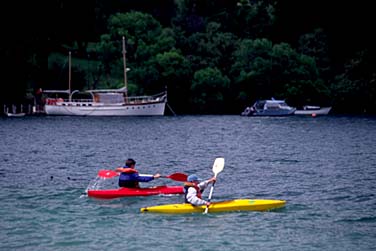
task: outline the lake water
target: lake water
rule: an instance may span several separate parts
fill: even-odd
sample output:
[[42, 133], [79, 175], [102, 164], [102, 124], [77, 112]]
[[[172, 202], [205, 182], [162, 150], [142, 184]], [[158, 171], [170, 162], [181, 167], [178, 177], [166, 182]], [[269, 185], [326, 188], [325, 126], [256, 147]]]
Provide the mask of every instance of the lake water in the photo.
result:
[[[319, 117], [281, 117], [201, 116], [110, 118], [80, 117], [30, 117], [20, 118], [0, 118], [0, 200], [0, 250], [216, 250], [376, 250], [376, 118], [368, 117], [329, 116]], [[85, 190], [95, 182], [98, 170], [111, 169], [123, 164], [125, 159], [134, 158], [141, 173], [159, 173], [167, 175], [177, 172], [194, 173], [203, 178], [210, 178], [215, 157], [225, 157], [225, 169], [219, 174], [211, 201], [241, 198], [266, 199], [282, 199], [288, 202], [283, 209], [267, 212], [237, 212], [214, 214], [167, 215], [140, 213], [139, 208], [146, 206], [183, 202], [183, 195], [161, 196], [100, 200], [86, 197]], [[180, 183], [167, 179], [160, 179], [141, 185], [148, 186], [165, 184], [176, 185]], [[117, 178], [101, 181], [101, 186], [116, 188]], [[207, 199], [210, 188], [202, 195]]]

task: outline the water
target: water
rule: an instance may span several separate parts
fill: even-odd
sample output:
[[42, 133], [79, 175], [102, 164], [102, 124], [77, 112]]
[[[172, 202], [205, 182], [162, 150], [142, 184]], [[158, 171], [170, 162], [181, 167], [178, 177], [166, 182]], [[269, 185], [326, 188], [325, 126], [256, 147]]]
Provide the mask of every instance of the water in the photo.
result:
[[[0, 201], [0, 250], [352, 250], [373, 250], [376, 245], [376, 118], [362, 117], [302, 117], [258, 118], [235, 116], [179, 116], [171, 117], [126, 118], [46, 117], [0, 118]], [[162, 204], [183, 202], [181, 195], [103, 200], [89, 198], [84, 194], [87, 187], [94, 182], [99, 169], [111, 169], [123, 164], [127, 157], [135, 158], [139, 172], [168, 175], [176, 172], [195, 173], [204, 178], [211, 178], [213, 161], [217, 157], [224, 157], [226, 161], [224, 170], [219, 174], [213, 195], [212, 201], [240, 198], [279, 199], [288, 200], [284, 209], [268, 212], [239, 212], [212, 214], [167, 215], [139, 213], [140, 207]], [[180, 184], [169, 179], [159, 179], [143, 185]], [[102, 185], [115, 188], [117, 179], [105, 180]], [[209, 189], [202, 195], [207, 198]]]

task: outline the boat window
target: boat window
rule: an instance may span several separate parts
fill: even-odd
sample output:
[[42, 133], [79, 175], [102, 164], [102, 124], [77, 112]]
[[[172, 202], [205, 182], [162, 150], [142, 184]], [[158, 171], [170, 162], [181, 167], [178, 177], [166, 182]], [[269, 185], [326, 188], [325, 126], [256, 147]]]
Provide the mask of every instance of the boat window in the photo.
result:
[[96, 96], [97, 94], [98, 101], [103, 102], [101, 103], [108, 104], [123, 103], [124, 101], [124, 99], [123, 94], [119, 93], [97, 93]]

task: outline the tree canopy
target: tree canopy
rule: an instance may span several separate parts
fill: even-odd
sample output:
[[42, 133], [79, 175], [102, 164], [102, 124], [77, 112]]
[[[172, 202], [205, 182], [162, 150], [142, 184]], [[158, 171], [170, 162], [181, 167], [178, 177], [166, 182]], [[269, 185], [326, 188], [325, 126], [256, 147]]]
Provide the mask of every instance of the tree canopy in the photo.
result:
[[[369, 35], [374, 21], [369, 5], [351, 4], [332, 5], [324, 1], [308, 1], [300, 2], [260, 0], [255, 1], [245, 0], [232, 1], [186, 0], [153, 1], [149, 0], [131, 1], [83, 1], [55, 0], [50, 2], [48, 14], [44, 16], [37, 6], [29, 4], [30, 12], [20, 12], [22, 26], [6, 27], [7, 35], [1, 44], [0, 53], [6, 62], [5, 77], [12, 82], [2, 82], [3, 91], [0, 97], [0, 103], [20, 102], [31, 95], [39, 87], [46, 89], [67, 89], [67, 63], [68, 51], [72, 52], [72, 81], [75, 89], [116, 88], [123, 85], [122, 37], [125, 37], [129, 86], [129, 91], [134, 94], [152, 94], [168, 88], [169, 103], [179, 113], [224, 113], [237, 114], [256, 99], [275, 97], [285, 99], [291, 106], [301, 106], [306, 104], [333, 105], [334, 111], [346, 113], [376, 113], [376, 94], [375, 39]], [[12, 10], [18, 12], [19, 6], [12, 6]], [[24, 31], [27, 36], [20, 35]]]

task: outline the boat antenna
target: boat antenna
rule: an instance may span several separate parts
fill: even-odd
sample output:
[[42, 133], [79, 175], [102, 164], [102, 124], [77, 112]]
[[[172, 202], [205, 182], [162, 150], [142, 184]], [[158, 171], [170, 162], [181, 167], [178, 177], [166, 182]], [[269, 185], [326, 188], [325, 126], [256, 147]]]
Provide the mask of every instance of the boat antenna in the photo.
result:
[[69, 80], [68, 78], [69, 84], [68, 82], [69, 86], [69, 102], [71, 102], [71, 94], [70, 96], [71, 92], [71, 51], [69, 51]]
[[125, 93], [127, 99], [127, 75], [126, 71], [127, 73], [126, 62], [126, 55], [125, 42], [125, 38], [123, 35], [122, 39], [123, 55], [124, 72], [124, 79]]

